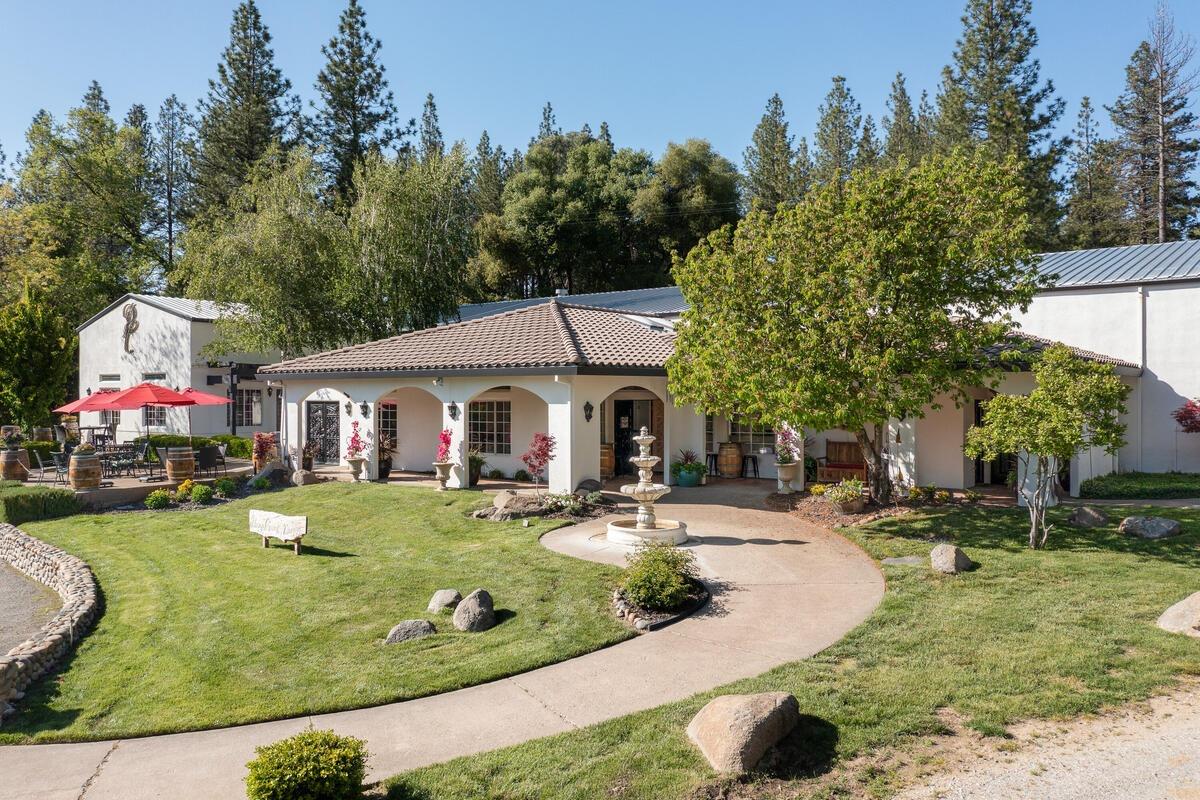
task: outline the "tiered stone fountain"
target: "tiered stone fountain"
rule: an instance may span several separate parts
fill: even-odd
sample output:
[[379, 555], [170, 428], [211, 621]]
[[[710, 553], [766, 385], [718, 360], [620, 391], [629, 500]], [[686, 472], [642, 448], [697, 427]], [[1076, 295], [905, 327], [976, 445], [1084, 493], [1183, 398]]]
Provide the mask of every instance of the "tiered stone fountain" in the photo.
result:
[[620, 492], [639, 501], [635, 519], [622, 519], [607, 524], [607, 539], [615, 543], [633, 545], [648, 542], [665, 543], [677, 545], [687, 540], [686, 524], [675, 520], [657, 519], [654, 510], [654, 502], [671, 491], [671, 487], [653, 482], [653, 468], [661, 459], [650, 454], [651, 444], [657, 439], [643, 426], [638, 436], [632, 437], [639, 447], [639, 454], [629, 459], [638, 469], [639, 483], [622, 485]]

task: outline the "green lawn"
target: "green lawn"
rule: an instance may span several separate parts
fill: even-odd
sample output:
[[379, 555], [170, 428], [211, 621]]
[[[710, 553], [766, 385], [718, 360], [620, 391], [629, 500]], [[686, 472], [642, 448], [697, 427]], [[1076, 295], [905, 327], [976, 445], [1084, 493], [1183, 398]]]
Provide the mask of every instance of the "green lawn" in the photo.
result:
[[[464, 516], [483, 499], [478, 492], [437, 493], [426, 489], [332, 483], [262, 495], [201, 511], [89, 515], [22, 525], [26, 531], [85, 559], [95, 569], [107, 607], [96, 629], [82, 642], [60, 676], [39, 682], [0, 731], [0, 742], [73, 740], [141, 735], [225, 725], [377, 704], [455, 689], [538, 667], [620, 641], [629, 635], [610, 613], [607, 600], [617, 569], [554, 554], [536, 542], [555, 523], [493, 523]], [[466, 593], [481, 585], [492, 593], [502, 622], [489, 632], [470, 634], [455, 632], [448, 616], [438, 619], [424, 610], [432, 592], [448, 586]], [[277, 542], [267, 551], [247, 529], [247, 512], [251, 507], [309, 516], [309, 532], [300, 558]], [[385, 647], [382, 640], [396, 621], [423, 617], [435, 619], [440, 633], [423, 640]]]
[[1175, 472], [1157, 473], [1130, 472], [1128, 473], [1114, 473], [1085, 480], [1080, 487], [1081, 496], [1085, 498], [1108, 499], [1144, 499], [1195, 498], [1200, 497], [1200, 474]]
[[[1050, 550], [1035, 553], [1022, 546], [1027, 516], [1022, 510], [960, 509], [883, 520], [869, 529], [846, 532], [875, 557], [929, 553], [931, 536], [954, 538], [982, 567], [957, 577], [935, 575], [923, 567], [887, 567], [886, 599], [874, 615], [839, 644], [809, 660], [792, 663], [712, 693], [570, 733], [401, 775], [389, 783], [390, 797], [447, 800], [451, 798], [637, 798], [641, 800], [725, 797], [721, 785], [686, 739], [684, 729], [691, 716], [716, 693], [782, 690], [794, 693], [807, 720], [785, 749], [795, 757], [775, 778], [789, 783], [768, 796], [835, 797], [848, 787], [886, 796], [892, 775], [871, 767], [835, 770], [853, 755], [918, 741], [912, 737], [942, 731], [935, 711], [952, 707], [973, 727], [988, 734], [1002, 734], [1006, 724], [1023, 717], [1067, 717], [1147, 696], [1171, 684], [1177, 674], [1200, 672], [1200, 642], [1158, 630], [1153, 623], [1163, 609], [1198, 589], [1200, 513], [1172, 509], [1156, 511], [1184, 521], [1184, 536], [1154, 543], [1121, 537], [1114, 528], [1080, 532], [1062, 525], [1066, 510], [1051, 512], [1060, 525], [1050, 535]], [[836, 768], [815, 785], [811, 776]]]

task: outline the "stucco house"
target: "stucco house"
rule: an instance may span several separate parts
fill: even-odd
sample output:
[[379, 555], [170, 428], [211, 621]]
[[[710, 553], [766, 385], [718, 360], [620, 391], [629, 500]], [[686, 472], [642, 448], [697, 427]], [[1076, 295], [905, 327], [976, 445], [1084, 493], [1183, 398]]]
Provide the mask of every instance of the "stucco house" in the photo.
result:
[[[234, 399], [229, 406], [204, 406], [191, 408], [191, 431], [198, 436], [231, 433], [249, 437], [253, 432], [278, 430], [281, 396], [256, 373], [259, 367], [280, 360], [279, 352], [208, 354], [202, 350], [216, 339], [215, 324], [223, 312], [218, 304], [206, 301], [128, 293], [79, 326], [79, 396], [130, 387], [146, 380], [180, 390], [189, 387]], [[146, 408], [134, 411], [90, 412], [81, 414], [80, 426], [116, 425], [117, 441], [127, 441], [146, 433], [187, 434], [189, 410], [182, 408]]]

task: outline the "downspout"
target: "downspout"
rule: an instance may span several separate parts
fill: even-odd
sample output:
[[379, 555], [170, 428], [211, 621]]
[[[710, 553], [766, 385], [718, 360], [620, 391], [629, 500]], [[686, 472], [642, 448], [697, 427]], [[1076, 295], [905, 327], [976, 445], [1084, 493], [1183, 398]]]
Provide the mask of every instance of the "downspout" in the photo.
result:
[[1139, 364], [1141, 372], [1138, 383], [1138, 471], [1146, 471], [1146, 465], [1144, 461], [1144, 416], [1145, 412], [1144, 403], [1144, 378], [1147, 366], [1147, 329], [1146, 306], [1146, 290], [1144, 284], [1139, 284], [1138, 288], [1140, 331], [1140, 353]]

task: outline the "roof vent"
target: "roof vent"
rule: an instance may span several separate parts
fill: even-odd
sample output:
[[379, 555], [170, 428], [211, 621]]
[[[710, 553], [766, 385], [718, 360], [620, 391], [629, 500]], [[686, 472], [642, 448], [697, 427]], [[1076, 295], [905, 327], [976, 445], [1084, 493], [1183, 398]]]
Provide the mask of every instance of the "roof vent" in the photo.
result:
[[665, 327], [661, 325], [653, 324], [649, 326], [649, 330], [653, 332], [660, 333], [665, 332]]
[[555, 290], [555, 297], [565, 297], [569, 295], [569, 290], [566, 288], [559, 288]]

